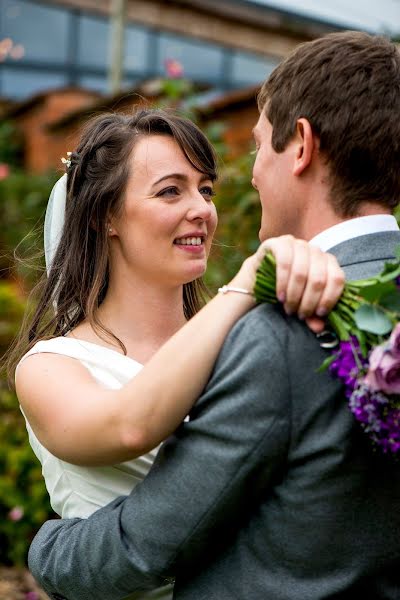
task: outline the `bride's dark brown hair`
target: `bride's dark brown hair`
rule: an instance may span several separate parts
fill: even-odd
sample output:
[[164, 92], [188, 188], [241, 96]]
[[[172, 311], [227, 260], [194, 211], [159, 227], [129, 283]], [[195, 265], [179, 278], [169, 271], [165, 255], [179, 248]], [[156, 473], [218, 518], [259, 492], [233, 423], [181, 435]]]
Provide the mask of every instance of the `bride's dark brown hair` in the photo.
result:
[[[70, 157], [71, 163], [67, 171], [67, 195], [64, 228], [48, 276], [44, 275], [32, 294], [39, 299], [32, 317], [26, 316], [20, 333], [9, 352], [8, 366], [9, 380], [13, 384], [15, 366], [23, 355], [39, 340], [65, 335], [86, 318], [99, 335], [114, 340], [126, 354], [125, 345], [98, 319], [97, 310], [107, 293], [109, 278], [109, 259], [107, 221], [121, 209], [130, 170], [130, 157], [137, 141], [144, 136], [155, 135], [170, 135], [178, 144], [187, 159], [196, 170], [205, 174], [213, 182], [216, 178], [216, 157], [213, 149], [206, 137], [196, 125], [188, 119], [157, 109], [141, 109], [133, 114], [107, 113], [91, 119], [84, 128], [79, 145]], [[183, 307], [186, 318], [191, 318], [203, 304], [206, 296], [206, 289], [201, 278], [183, 285]]]

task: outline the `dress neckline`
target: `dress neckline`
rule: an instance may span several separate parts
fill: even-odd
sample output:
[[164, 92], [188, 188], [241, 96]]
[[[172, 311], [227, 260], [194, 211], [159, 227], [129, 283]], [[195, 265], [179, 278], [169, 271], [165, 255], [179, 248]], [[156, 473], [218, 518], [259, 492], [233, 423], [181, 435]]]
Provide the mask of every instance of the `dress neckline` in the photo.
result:
[[94, 348], [99, 349], [103, 351], [109, 352], [122, 358], [130, 361], [133, 363], [142, 367], [145, 365], [127, 355], [121, 353], [113, 349], [94, 342], [89, 342], [89, 341], [74, 337], [60, 336], [59, 335], [59, 339], [71, 340], [75, 341], [80, 344], [96, 347]]

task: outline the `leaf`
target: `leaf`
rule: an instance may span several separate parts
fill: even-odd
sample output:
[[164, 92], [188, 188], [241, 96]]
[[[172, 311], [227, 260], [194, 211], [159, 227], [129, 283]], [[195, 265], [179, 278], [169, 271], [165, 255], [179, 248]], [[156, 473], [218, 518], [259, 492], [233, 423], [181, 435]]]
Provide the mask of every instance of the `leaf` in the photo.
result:
[[334, 308], [327, 316], [327, 322], [332, 326], [333, 330], [341, 341], [345, 341], [349, 339], [349, 335], [348, 330], [350, 325], [344, 321], [340, 316]]
[[350, 331], [351, 336], [353, 336], [358, 340], [360, 347], [360, 349], [361, 353], [364, 358], [367, 356], [369, 348], [367, 341], [365, 332], [360, 329], [355, 328]]
[[316, 371], [317, 373], [325, 371], [336, 358], [336, 354], [334, 354], [327, 357]]
[[378, 282], [375, 284], [368, 287], [361, 288], [358, 293], [358, 294], [370, 303], [374, 303], [375, 302], [380, 303], [381, 298], [387, 294], [395, 290], [395, 284], [391, 281], [383, 282]]
[[382, 273], [380, 274], [378, 278], [380, 282], [385, 282], [393, 280], [400, 275], [400, 261], [394, 262], [386, 262], [383, 269]]
[[393, 290], [384, 295], [380, 300], [379, 304], [386, 309], [394, 312], [399, 313], [399, 320], [400, 318], [400, 292], [397, 287], [398, 286], [393, 286]]
[[361, 330], [369, 332], [378, 335], [387, 335], [392, 329], [392, 322], [380, 308], [367, 304], [362, 304], [355, 312], [354, 317], [357, 327]]

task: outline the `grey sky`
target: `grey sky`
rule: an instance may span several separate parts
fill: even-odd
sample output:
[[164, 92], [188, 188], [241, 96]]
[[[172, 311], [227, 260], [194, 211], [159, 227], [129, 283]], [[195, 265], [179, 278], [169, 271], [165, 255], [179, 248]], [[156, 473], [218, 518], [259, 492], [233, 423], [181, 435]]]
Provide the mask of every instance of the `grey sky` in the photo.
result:
[[250, 0], [254, 3], [280, 9], [308, 17], [313, 17], [319, 20], [349, 28], [355, 28], [377, 33], [386, 33], [390, 35], [398, 34], [400, 38], [400, 0]]

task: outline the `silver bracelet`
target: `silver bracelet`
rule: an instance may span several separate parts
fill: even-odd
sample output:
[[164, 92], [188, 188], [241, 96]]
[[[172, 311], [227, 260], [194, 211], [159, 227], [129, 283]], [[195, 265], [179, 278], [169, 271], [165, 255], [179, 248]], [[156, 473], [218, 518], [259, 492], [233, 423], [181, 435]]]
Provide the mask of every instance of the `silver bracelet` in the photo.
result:
[[218, 293], [227, 294], [225, 293], [231, 292], [244, 293], [242, 294], [252, 295], [252, 293], [246, 289], [224, 285], [224, 286], [218, 289]]

